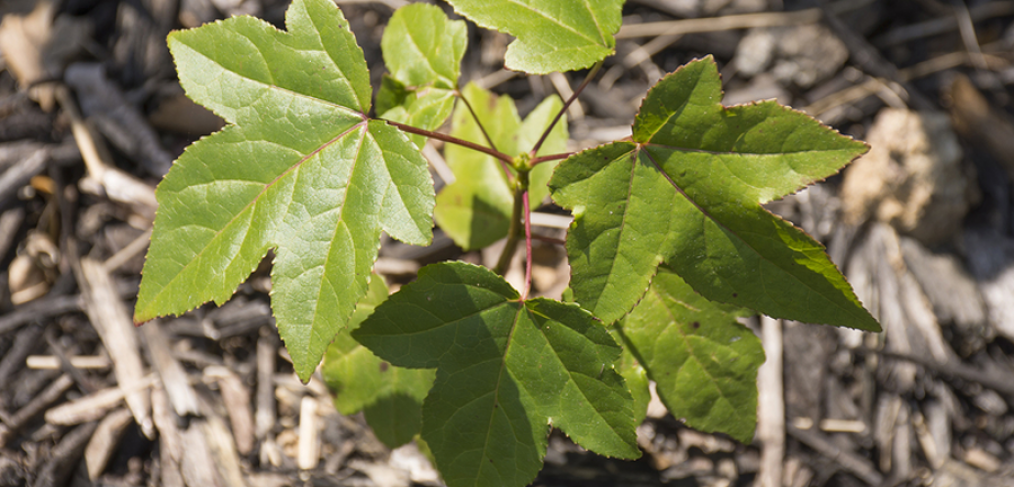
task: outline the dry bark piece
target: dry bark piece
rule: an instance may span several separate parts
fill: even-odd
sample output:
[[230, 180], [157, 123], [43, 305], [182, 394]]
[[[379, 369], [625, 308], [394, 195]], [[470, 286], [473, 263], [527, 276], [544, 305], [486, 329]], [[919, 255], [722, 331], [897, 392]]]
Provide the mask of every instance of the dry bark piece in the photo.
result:
[[988, 332], [986, 310], [980, 290], [960, 260], [952, 254], [934, 253], [913, 239], [901, 238], [901, 249], [906, 265], [930, 301], [939, 323], [952, 325], [961, 356], [969, 356], [981, 350], [993, 338]]
[[[41, 173], [45, 168], [50, 158], [49, 149], [45, 146], [33, 146], [34, 150], [22, 157], [18, 158], [4, 168], [0, 176], [0, 205], [14, 198], [18, 190], [29, 182], [31, 178]], [[0, 152], [6, 147], [0, 146]]]
[[56, 379], [34, 398], [9, 417], [3, 420], [4, 424], [0, 424], [0, 447], [4, 447], [24, 425], [37, 416], [43, 414], [44, 410], [61, 398], [66, 391], [75, 383], [68, 375], [64, 374]]
[[126, 389], [121, 386], [104, 389], [50, 409], [45, 414], [46, 421], [51, 424], [58, 425], [74, 425], [101, 419], [111, 409], [119, 405], [128, 395], [147, 391], [154, 379], [150, 376], [133, 383], [135, 389]]
[[52, 451], [49, 459], [42, 468], [32, 486], [37, 487], [56, 487], [64, 485], [78, 462], [89, 440], [97, 427], [97, 423], [92, 422], [77, 427], [66, 434]]
[[867, 140], [872, 147], [870, 152], [851, 165], [846, 172], [841, 193], [845, 223], [857, 226], [869, 219], [889, 223], [900, 232], [927, 244], [938, 243], [959, 234], [964, 215], [979, 199], [977, 188], [966, 174], [960, 146], [946, 115], [934, 112], [917, 112], [895, 109], [885, 109], [879, 114], [870, 130]]
[[37, 86], [30, 88], [34, 83], [58, 78], [66, 62], [75, 55], [90, 41], [92, 26], [90, 22], [64, 15], [54, 19], [59, 2], [48, 0], [39, 1], [34, 10], [26, 15], [5, 15], [0, 23], [0, 50], [4, 53], [7, 66], [18, 80], [22, 89], [28, 89], [31, 97], [40, 103], [44, 110], [49, 111], [54, 105], [53, 86]]
[[80, 264], [75, 270], [85, 301], [85, 311], [105, 346], [113, 363], [115, 376], [119, 385], [126, 393], [125, 400], [142, 432], [149, 438], [154, 438], [154, 429], [150, 415], [150, 397], [144, 375], [144, 367], [141, 359], [136, 329], [128, 311], [119, 296], [112, 278], [100, 262], [85, 257], [81, 259]]
[[300, 408], [298, 443], [298, 453], [297, 462], [300, 469], [305, 470], [313, 470], [318, 464], [320, 455], [319, 424], [317, 412], [317, 401], [312, 397], [308, 395], [302, 398]]
[[120, 408], [114, 411], [101, 420], [84, 451], [85, 463], [89, 479], [93, 481], [97, 479], [105, 469], [117, 446], [123, 432], [133, 419], [130, 410]]
[[205, 367], [204, 372], [206, 379], [217, 381], [224, 405], [229, 417], [233, 436], [235, 440], [236, 447], [240, 454], [247, 455], [253, 450], [255, 438], [253, 422], [250, 405], [250, 393], [238, 375], [228, 368], [220, 366]]
[[758, 372], [758, 417], [757, 436], [763, 445], [757, 483], [758, 487], [780, 487], [783, 483], [783, 465], [785, 454], [785, 397], [783, 383], [783, 343], [782, 322], [762, 315], [761, 320], [761, 334], [766, 360]]
[[12, 375], [23, 366], [27, 356], [32, 353], [40, 339], [44, 330], [38, 326], [32, 326], [23, 330], [19, 331], [15, 338], [10, 350], [0, 358], [0, 391], [5, 390]]
[[75, 90], [84, 115], [95, 122], [99, 129], [115, 146], [134, 159], [149, 173], [155, 176], [163, 176], [172, 164], [173, 156], [162, 148], [158, 136], [138, 110], [128, 102], [116, 85], [107, 79], [103, 65], [94, 63], [75, 63], [67, 68], [64, 76], [65, 82]]
[[55, 280], [58, 272], [56, 268], [60, 260], [60, 255], [59, 251], [48, 235], [37, 231], [30, 231], [26, 240], [23, 251], [18, 254], [10, 265], [8, 278], [11, 295], [11, 302], [17, 306], [39, 298], [46, 294]]
[[975, 87], [969, 78], [960, 74], [955, 76], [949, 91], [950, 115], [955, 131], [963, 137], [985, 147], [990, 153], [1005, 169], [1012, 181], [1014, 181], [1014, 125], [1005, 114], [993, 108], [991, 104]]
[[274, 377], [276, 365], [277, 347], [277, 336], [271, 327], [262, 327], [260, 333], [256, 347], [257, 381], [255, 425], [256, 439], [265, 440], [270, 434], [275, 426], [276, 420], [275, 386]]
[[143, 343], [148, 353], [151, 363], [158, 373], [171, 404], [177, 415], [184, 417], [198, 414], [199, 410], [198, 401], [195, 393], [190, 385], [186, 371], [172, 355], [168, 347], [168, 339], [162, 331], [158, 320], [155, 320], [140, 328]]

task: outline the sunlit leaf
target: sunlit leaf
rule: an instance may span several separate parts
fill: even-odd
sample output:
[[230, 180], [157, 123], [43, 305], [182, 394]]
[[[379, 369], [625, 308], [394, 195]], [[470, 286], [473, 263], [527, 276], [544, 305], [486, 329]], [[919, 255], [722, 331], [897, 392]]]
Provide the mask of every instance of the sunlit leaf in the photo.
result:
[[169, 35], [169, 43], [186, 95], [228, 121], [228, 127], [189, 146], [156, 190], [159, 207], [135, 313], [137, 323], [165, 314], [179, 314], [210, 300], [223, 304], [271, 248], [275, 249], [272, 304], [278, 327], [300, 378], [307, 381], [336, 333], [344, 327], [367, 288], [367, 279], [377, 255], [381, 230], [407, 243], [426, 244], [431, 238], [433, 191], [425, 160], [401, 132], [380, 121], [367, 121], [371, 92], [365, 59], [340, 12], [330, 0], [294, 0], [286, 15], [287, 33], [253, 17], [236, 17]]
[[559, 165], [551, 182], [555, 202], [573, 211], [575, 219], [566, 238], [576, 302], [609, 323], [628, 313], [646, 291], [659, 263], [664, 261], [695, 290], [708, 299], [743, 306], [774, 317], [878, 331], [879, 325], [859, 302], [854, 293], [817, 241], [759, 206], [833, 174], [868, 149], [865, 144], [840, 135], [803, 114], [769, 101], [727, 108], [721, 106], [721, 83], [715, 63], [709, 58], [690, 63], [662, 79], [646, 96], [635, 122], [631, 141], [614, 143], [577, 154]]

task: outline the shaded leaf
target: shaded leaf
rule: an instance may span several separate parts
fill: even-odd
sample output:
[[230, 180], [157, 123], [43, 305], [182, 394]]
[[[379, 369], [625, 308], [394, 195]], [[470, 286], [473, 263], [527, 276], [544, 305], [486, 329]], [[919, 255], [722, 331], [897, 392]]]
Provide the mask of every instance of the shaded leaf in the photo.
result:
[[578, 154], [561, 163], [550, 183], [555, 201], [574, 212], [575, 220], [568, 235], [567, 246], [576, 301], [608, 323], [624, 316], [644, 293], [659, 263], [664, 262], [707, 299], [748, 307], [769, 316], [877, 331], [881, 328], [859, 302], [846, 280], [830, 261], [822, 246], [798, 229], [759, 206], [833, 174], [867, 149], [865, 144], [840, 135], [805, 115], [770, 101], [728, 108], [721, 107], [721, 82], [713, 59], [693, 61], [663, 79], [646, 96], [634, 125], [632, 141], [614, 143]]
[[575, 306], [540, 298], [521, 302], [517, 292], [504, 280], [485, 268], [458, 262], [429, 265], [420, 272], [418, 280], [404, 287], [378, 308], [352, 335], [382, 358], [397, 366], [437, 368], [436, 380], [423, 405], [423, 434], [447, 485], [523, 486], [532, 480], [542, 465], [550, 424], [562, 430], [582, 446], [605, 455], [634, 458], [639, 455], [635, 439], [631, 397], [620, 375], [612, 367], [621, 351], [607, 331], [586, 312]]
[[545, 74], [555, 71], [569, 71], [589, 67], [614, 52], [615, 42], [613, 35], [620, 29], [623, 0], [558, 1], [554, 0], [447, 0], [457, 12], [483, 27], [511, 34], [517, 38], [508, 48], [505, 61], [508, 69], [523, 71], [534, 74]]
[[228, 127], [189, 146], [155, 191], [160, 205], [134, 315], [139, 323], [160, 315], [181, 313], [207, 301], [225, 302], [270, 249], [275, 248], [272, 304], [278, 327], [300, 378], [307, 381], [336, 333], [345, 326], [359, 298], [365, 294], [381, 231], [407, 243], [424, 244], [431, 240], [432, 184], [425, 161], [401, 132], [379, 121], [367, 121], [371, 92], [365, 60], [344, 18], [330, 0], [294, 0], [286, 15], [287, 33], [253, 17], [237, 17], [169, 35], [169, 43], [186, 95], [228, 121]]
[[349, 415], [365, 410], [367, 421], [378, 437], [390, 448], [395, 448], [411, 440], [420, 428], [422, 403], [432, 384], [435, 371], [427, 369], [407, 369], [394, 366], [382, 360], [352, 338], [350, 332], [356, 329], [374, 311], [375, 307], [387, 299], [388, 290], [381, 277], [374, 275], [370, 280], [368, 293], [358, 304], [347, 328], [339, 332], [332, 343], [328, 346], [321, 373], [326, 383], [334, 393], [334, 405], [341, 414]]
[[[507, 235], [513, 200], [513, 195], [500, 161], [492, 157], [467, 148], [451, 144], [445, 147], [446, 161], [458, 180], [444, 188], [438, 196], [434, 215], [436, 221], [458, 245], [467, 250], [485, 247]], [[475, 110], [477, 118], [486, 129], [497, 150], [509, 155], [518, 155], [530, 151], [562, 107], [562, 102], [555, 96], [549, 97], [537, 106], [522, 123], [513, 100], [508, 96], [497, 96], [470, 83], [463, 89], [463, 94]], [[453, 116], [451, 135], [486, 146], [488, 143], [476, 121], [463, 102], [459, 101]], [[558, 161], [538, 164], [531, 172], [529, 178], [530, 200], [537, 206], [548, 194], [547, 183]], [[537, 155], [565, 152], [568, 135], [566, 119], [562, 118], [547, 138]]]
[[756, 377], [758, 369], [764, 362], [764, 351], [759, 339], [747, 328], [736, 321], [736, 317], [747, 314], [733, 306], [712, 302], [699, 295], [675, 273], [662, 266], [641, 302], [617, 326], [630, 351], [647, 370], [648, 376], [656, 382], [659, 397], [675, 417], [684, 419], [687, 425], [706, 432], [722, 431], [744, 443], [751, 442], [756, 425], [757, 395]]

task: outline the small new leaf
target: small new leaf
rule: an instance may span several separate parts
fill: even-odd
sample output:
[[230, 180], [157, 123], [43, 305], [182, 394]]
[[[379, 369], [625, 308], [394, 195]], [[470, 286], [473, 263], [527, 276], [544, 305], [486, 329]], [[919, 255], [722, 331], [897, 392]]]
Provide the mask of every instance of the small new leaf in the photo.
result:
[[[467, 46], [467, 28], [464, 21], [450, 21], [439, 7], [426, 4], [411, 4], [396, 10], [385, 29], [381, 43], [384, 60], [390, 75], [385, 75], [378, 97], [378, 108], [381, 118], [403, 123], [427, 130], [434, 130], [441, 126], [451, 113], [460, 69], [460, 62]], [[426, 139], [419, 135], [410, 135], [413, 142], [421, 148]]]
[[555, 202], [573, 211], [575, 218], [568, 235], [567, 246], [576, 301], [608, 323], [625, 316], [645, 292], [660, 262], [664, 261], [700, 294], [711, 300], [736, 304], [774, 317], [878, 331], [878, 322], [862, 307], [848, 283], [827, 256], [822, 246], [797, 228], [766, 211], [761, 205], [833, 174], [867, 150], [867, 145], [840, 135], [803, 114], [769, 101], [727, 108], [721, 106], [721, 81], [713, 59], [693, 61], [662, 79], [646, 96], [633, 128], [632, 141], [610, 144], [572, 156], [558, 167], [550, 184]]
[[644, 298], [617, 326], [630, 351], [647, 370], [648, 376], [656, 382], [658, 395], [671, 413], [696, 429], [708, 432], [724, 432], [744, 443], [751, 442], [756, 425], [757, 394], [756, 379], [758, 369], [764, 361], [763, 348], [758, 338], [747, 328], [736, 321], [736, 317], [746, 315], [741, 309], [707, 300], [699, 295], [677, 275], [661, 266]]
[[555, 71], [570, 71], [589, 67], [613, 53], [615, 45], [614, 34], [620, 29], [623, 0], [593, 0], [579, 1], [539, 0], [447, 0], [457, 12], [483, 27], [509, 33], [517, 38], [508, 48], [505, 58], [507, 68], [535, 74], [545, 74]]
[[418, 280], [402, 288], [379, 307], [352, 335], [383, 359], [401, 367], [437, 368], [436, 380], [424, 403], [422, 436], [434, 455], [438, 467], [449, 486], [523, 486], [530, 482], [541, 468], [550, 425], [559, 428], [579, 444], [600, 454], [628, 458], [639, 457], [630, 395], [621, 376], [612, 368], [621, 351], [604, 327], [580, 307], [540, 298], [524, 301], [508, 283], [487, 269], [459, 262], [430, 265], [419, 272]]
[[274, 247], [272, 306], [279, 330], [301, 379], [307, 381], [336, 333], [345, 325], [367, 288], [367, 280], [377, 255], [381, 230], [409, 244], [427, 244], [431, 239], [433, 189], [425, 161], [402, 133], [380, 121], [367, 121], [371, 92], [365, 59], [341, 13], [330, 0], [294, 0], [286, 14], [286, 33], [261, 20], [242, 16], [171, 34], [168, 42], [186, 95], [228, 121], [228, 127], [189, 146], [156, 190], [159, 206], [135, 312], [137, 323], [165, 314], [180, 314], [209, 300], [224, 303], [268, 251]]
[[[483, 248], [506, 236], [512, 211], [513, 194], [499, 161], [492, 157], [458, 145], [446, 145], [444, 157], [458, 180], [444, 188], [438, 196], [434, 216], [437, 223], [458, 245], [467, 250]], [[508, 96], [498, 96], [471, 83], [464, 88], [462, 95], [476, 111], [475, 118], [460, 100], [452, 118], [451, 136], [483, 145], [489, 145], [475, 119], [482, 123], [497, 150], [512, 156], [530, 151], [562, 107], [559, 97], [550, 96], [537, 106], [522, 123], [512, 98]], [[531, 172], [529, 178], [529, 200], [536, 206], [548, 195], [547, 183], [558, 161], [539, 164]], [[565, 116], [553, 128], [537, 155], [553, 154], [565, 151], [568, 134]]]

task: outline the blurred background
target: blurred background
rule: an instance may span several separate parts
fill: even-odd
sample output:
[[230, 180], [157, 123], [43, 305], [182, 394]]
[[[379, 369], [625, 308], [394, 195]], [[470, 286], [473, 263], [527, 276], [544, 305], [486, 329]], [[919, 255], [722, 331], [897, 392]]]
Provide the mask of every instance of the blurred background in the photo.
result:
[[[686, 428], [655, 399], [637, 436], [645, 456], [634, 463], [590, 455], [559, 433], [552, 434], [545, 467], [535, 486], [1014, 486], [1014, 148], [1014, 0], [627, 0], [616, 51], [568, 111], [573, 151], [627, 136], [643, 95], [660, 78], [691, 59], [713, 54], [723, 75], [726, 105], [775, 98], [873, 146], [869, 153], [834, 177], [768, 206], [820, 240], [885, 330], [881, 335], [759, 318], [750, 322], [764, 340], [769, 360], [760, 373], [759, 430], [752, 445]], [[1, 0], [0, 25], [0, 486], [380, 486], [441, 485], [437, 475], [414, 444], [391, 451], [376, 439], [360, 415], [340, 416], [319, 376], [305, 386], [293, 374], [270, 313], [270, 255], [229, 302], [134, 328], [130, 318], [156, 205], [152, 190], [187, 144], [222, 127], [222, 121], [183, 96], [164, 39], [169, 32], [236, 15], [256, 15], [281, 28], [288, 2], [280, 0]], [[569, 97], [584, 78], [584, 71], [532, 77], [502, 69], [509, 36], [472, 27], [461, 79], [515, 98], [522, 116], [549, 94]], [[394, 287], [409, 281], [421, 265], [450, 258], [489, 263], [497, 251], [464, 253], [438, 231], [433, 246], [418, 249], [385, 239], [376, 270]], [[379, 44], [388, 17], [407, 0], [338, 1], [364, 50], [376, 89], [384, 70]], [[562, 247], [544, 243], [533, 250], [535, 290], [558, 297], [570, 276]], [[560, 208], [544, 205], [543, 233], [562, 238], [567, 223]], [[444, 169], [439, 144], [426, 149], [439, 188]]]

